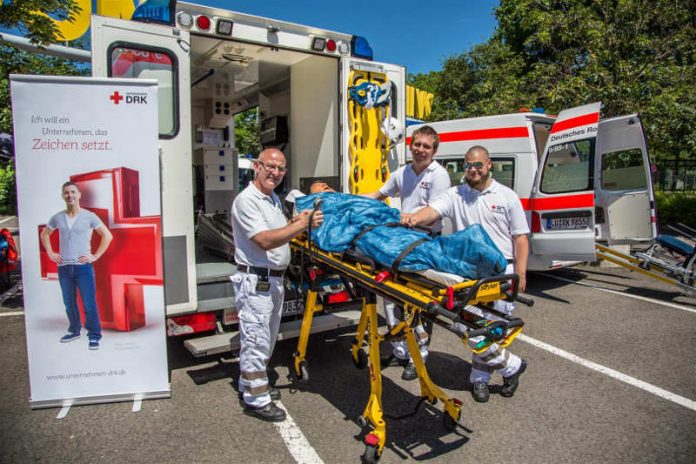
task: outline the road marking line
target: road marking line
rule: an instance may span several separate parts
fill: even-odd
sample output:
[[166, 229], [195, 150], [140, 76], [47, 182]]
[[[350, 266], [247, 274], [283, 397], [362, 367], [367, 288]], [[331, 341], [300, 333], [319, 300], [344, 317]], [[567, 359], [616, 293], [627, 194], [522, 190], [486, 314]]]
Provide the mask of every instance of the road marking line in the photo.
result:
[[12, 216], [8, 217], [4, 219], [0, 220], [0, 224], [2, 224], [15, 218], [15, 216]]
[[5, 316], [17, 316], [26, 314], [22, 311], [15, 311], [17, 312], [12, 312], [0, 313], [0, 317]]
[[696, 309], [688, 307], [649, 298], [641, 296], [628, 294], [628, 293], [596, 286], [566, 278], [548, 274], [544, 274], [544, 277], [550, 277], [548, 278], [584, 286], [598, 290], [631, 298], [632, 298], [673, 308], [683, 310], [689, 312], [696, 313]]
[[596, 371], [618, 380], [690, 409], [696, 411], [696, 401], [691, 400], [625, 374], [585, 359], [563, 350], [535, 339], [521, 333], [517, 338], [530, 344], [588, 368]]
[[281, 437], [285, 443], [289, 451], [298, 463], [305, 464], [324, 464], [322, 459], [321, 459], [305, 437], [302, 432], [280, 401], [275, 403], [287, 413], [286, 421], [274, 423]]

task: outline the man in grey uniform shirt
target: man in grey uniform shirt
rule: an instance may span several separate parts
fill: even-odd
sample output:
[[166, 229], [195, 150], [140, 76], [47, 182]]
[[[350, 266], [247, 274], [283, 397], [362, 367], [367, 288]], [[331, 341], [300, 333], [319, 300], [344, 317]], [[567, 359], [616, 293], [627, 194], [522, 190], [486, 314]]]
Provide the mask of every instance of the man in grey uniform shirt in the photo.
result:
[[[49, 258], [58, 265], [58, 278], [69, 323], [68, 332], [59, 340], [64, 343], [79, 339], [82, 326], [77, 300], [77, 292], [79, 291], [83, 304], [85, 315], [85, 327], [88, 332], [88, 347], [92, 350], [98, 350], [102, 336], [96, 298], [96, 288], [93, 264], [105, 253], [112, 240], [112, 235], [96, 214], [80, 207], [81, 192], [77, 184], [67, 181], [62, 187], [62, 196], [67, 208], [51, 217], [46, 227], [41, 231], [40, 240]], [[60, 244], [59, 253], [54, 252], [49, 237], [57, 228], [60, 233]], [[95, 252], [91, 253], [91, 239], [92, 231], [96, 231], [101, 238], [99, 246]]]
[[274, 190], [282, 181], [286, 172], [286, 158], [279, 149], [271, 148], [262, 151], [253, 166], [255, 174], [254, 180], [234, 199], [231, 214], [237, 273], [231, 277], [235, 292], [235, 302], [239, 312], [240, 336], [240, 373], [239, 388], [242, 393], [245, 414], [267, 421], [276, 422], [285, 420], [287, 414], [271, 400], [280, 398], [279, 392], [269, 387], [267, 366], [275, 344], [279, 329], [284, 295], [284, 273], [290, 261], [289, 241], [307, 228], [311, 219], [313, 228], [321, 225], [323, 218], [321, 211], [304, 211], [288, 222], [283, 213], [280, 201]]
[[[402, 217], [409, 217], [422, 208], [427, 206], [450, 188], [451, 182], [449, 174], [438, 162], [433, 159], [439, 146], [439, 135], [432, 127], [425, 125], [415, 130], [411, 136], [410, 150], [413, 162], [395, 171], [378, 191], [364, 195], [381, 201], [389, 197], [400, 196]], [[383, 361], [385, 366], [396, 364], [404, 366], [402, 374], [402, 380], [413, 380], [417, 378], [414, 364], [410, 356], [405, 339], [401, 337], [391, 341], [392, 349], [392, 355]], [[422, 324], [418, 324], [414, 329], [420, 349], [424, 363], [427, 359], [429, 339], [428, 333]], [[385, 302], [385, 309], [388, 325], [393, 327], [399, 323], [395, 314], [395, 303]], [[430, 226], [436, 232], [441, 231], [442, 223], [439, 219]]]

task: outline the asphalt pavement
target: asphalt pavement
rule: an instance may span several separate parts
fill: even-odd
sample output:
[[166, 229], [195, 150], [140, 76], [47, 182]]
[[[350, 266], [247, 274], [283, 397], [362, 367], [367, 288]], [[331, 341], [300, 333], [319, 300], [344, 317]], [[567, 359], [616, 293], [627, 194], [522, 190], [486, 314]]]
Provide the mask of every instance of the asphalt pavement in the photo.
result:
[[[450, 395], [462, 400], [462, 417], [456, 431], [447, 431], [442, 424], [442, 405], [418, 404], [419, 384], [401, 380], [399, 366], [383, 369], [383, 407], [387, 424], [387, 442], [380, 463], [422, 462], [588, 463], [693, 463], [696, 452], [696, 367], [692, 350], [696, 343], [696, 298], [681, 295], [676, 288], [620, 269], [583, 266], [530, 276], [528, 293], [535, 299], [535, 307], [520, 306], [515, 314], [525, 320], [525, 330], [510, 348], [530, 363], [514, 398], [499, 396], [500, 377], [493, 378], [491, 400], [486, 404], [475, 403], [468, 390], [469, 351], [456, 336], [436, 326], [427, 367], [432, 380]], [[265, 423], [242, 414], [236, 395], [237, 364], [233, 358], [192, 358], [179, 338], [167, 340], [172, 394], [170, 399], [144, 401], [139, 412], [133, 412], [133, 402], [71, 407], [64, 419], [57, 419], [59, 409], [31, 410], [20, 286], [0, 306], [0, 363], [3, 374], [0, 378], [0, 463], [49, 462], [94, 463], [220, 463], [224, 462], [307, 463], [360, 462], [366, 430], [357, 425], [370, 394], [369, 371], [356, 369], [350, 357], [351, 335], [345, 333], [311, 337], [308, 354], [309, 382], [290, 388], [287, 378], [296, 342], [291, 340], [278, 344], [272, 363], [290, 419], [281, 425]]]

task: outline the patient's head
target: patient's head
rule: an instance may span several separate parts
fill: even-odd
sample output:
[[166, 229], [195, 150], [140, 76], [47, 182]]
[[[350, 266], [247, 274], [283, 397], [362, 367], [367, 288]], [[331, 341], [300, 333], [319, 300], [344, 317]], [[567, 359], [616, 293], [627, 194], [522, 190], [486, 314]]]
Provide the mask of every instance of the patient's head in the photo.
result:
[[318, 181], [313, 182], [310, 187], [310, 194], [318, 193], [323, 192], [335, 192], [335, 190], [331, 188], [328, 184], [322, 181], [316, 180]]

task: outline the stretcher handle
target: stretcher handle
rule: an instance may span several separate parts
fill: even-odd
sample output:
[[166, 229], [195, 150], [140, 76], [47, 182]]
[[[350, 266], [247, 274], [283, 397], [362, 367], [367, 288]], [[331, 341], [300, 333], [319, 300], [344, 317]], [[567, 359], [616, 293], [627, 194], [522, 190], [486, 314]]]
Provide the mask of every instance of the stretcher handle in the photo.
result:
[[426, 233], [430, 236], [435, 236], [435, 233], [433, 228], [428, 226], [422, 225], [416, 225], [411, 228], [422, 231]]
[[467, 332], [467, 336], [470, 338], [481, 336], [500, 336], [500, 333], [495, 332], [503, 332], [515, 327], [520, 327], [524, 326], [523, 320], [518, 318], [514, 318], [508, 321], [496, 321], [484, 327], [477, 329], [472, 330]]
[[430, 302], [426, 307], [428, 313], [432, 315], [440, 315], [451, 320], [456, 321], [454, 322], [461, 320], [457, 312], [448, 310], [439, 304], [434, 302]]
[[535, 301], [531, 298], [518, 293], [515, 298], [515, 301], [517, 301], [530, 307], [534, 307]]

